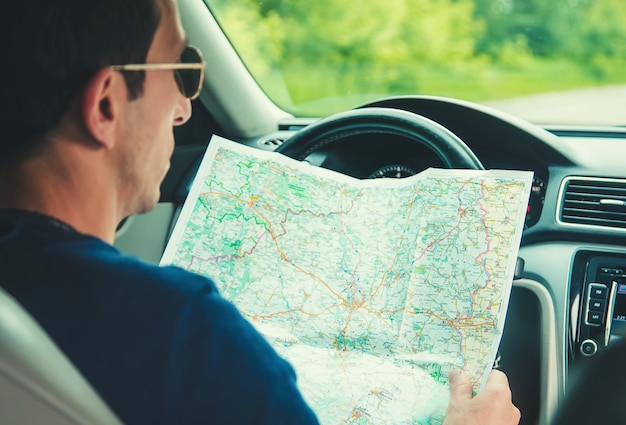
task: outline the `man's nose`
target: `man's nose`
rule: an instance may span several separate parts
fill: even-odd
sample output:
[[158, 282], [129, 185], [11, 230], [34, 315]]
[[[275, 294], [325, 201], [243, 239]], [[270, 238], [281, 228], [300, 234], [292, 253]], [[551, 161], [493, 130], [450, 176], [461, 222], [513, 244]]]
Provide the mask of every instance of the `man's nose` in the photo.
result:
[[181, 125], [188, 121], [191, 116], [192, 112], [191, 101], [190, 99], [186, 98], [181, 95], [179, 103], [174, 120], [173, 124], [176, 126]]

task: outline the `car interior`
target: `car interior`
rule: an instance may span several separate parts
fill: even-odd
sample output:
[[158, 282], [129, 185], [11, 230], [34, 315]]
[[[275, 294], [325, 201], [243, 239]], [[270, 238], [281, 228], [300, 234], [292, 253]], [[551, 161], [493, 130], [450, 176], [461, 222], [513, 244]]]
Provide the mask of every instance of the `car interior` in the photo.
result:
[[[533, 171], [534, 177], [519, 254], [519, 269], [514, 280], [497, 365], [509, 378], [514, 402], [522, 413], [521, 424], [548, 424], [567, 392], [570, 374], [586, 365], [621, 336], [620, 324], [626, 323], [626, 167], [626, 127], [612, 125], [538, 124], [493, 107], [453, 97], [406, 93], [356, 103], [352, 109], [325, 117], [295, 116], [272, 101], [253, 77], [206, 3], [201, 0], [179, 0], [180, 15], [190, 43], [202, 51], [208, 66], [201, 95], [192, 102], [193, 114], [189, 122], [174, 129], [176, 144], [169, 172], [161, 186], [161, 201], [151, 213], [127, 217], [118, 228], [115, 245], [123, 251], [158, 264], [212, 135], [218, 135], [257, 149], [277, 152], [361, 179], [385, 175], [385, 167], [404, 166], [410, 175], [430, 167], [504, 169]], [[0, 294], [0, 422], [8, 424], [27, 423], [72, 423], [115, 424], [119, 423], [46, 336], [6, 294]], [[434, 150], [427, 136], [397, 120], [390, 127], [381, 116], [413, 114], [432, 120], [462, 141], [468, 152]], [[356, 120], [346, 119], [345, 113], [360, 117]]]

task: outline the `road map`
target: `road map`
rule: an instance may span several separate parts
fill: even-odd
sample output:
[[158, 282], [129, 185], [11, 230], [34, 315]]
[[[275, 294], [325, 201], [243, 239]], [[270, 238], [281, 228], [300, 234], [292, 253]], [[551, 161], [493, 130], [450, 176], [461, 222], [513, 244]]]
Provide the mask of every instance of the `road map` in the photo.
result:
[[173, 264], [214, 279], [222, 293], [295, 368], [302, 393], [323, 424], [441, 424], [449, 400], [448, 375], [453, 368], [464, 368], [480, 391], [494, 362], [503, 328], [532, 179], [532, 172], [493, 170], [489, 171], [429, 169], [409, 178], [359, 180], [275, 153], [252, 148], [213, 136], [160, 264]]

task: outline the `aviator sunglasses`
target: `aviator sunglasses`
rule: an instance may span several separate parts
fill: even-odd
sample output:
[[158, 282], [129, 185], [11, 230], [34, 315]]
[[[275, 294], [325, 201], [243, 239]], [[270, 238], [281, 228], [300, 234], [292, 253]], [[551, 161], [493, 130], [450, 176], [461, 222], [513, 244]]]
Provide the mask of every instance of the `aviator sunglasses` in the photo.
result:
[[111, 65], [112, 70], [126, 71], [169, 70], [173, 70], [176, 83], [181, 94], [191, 100], [197, 98], [200, 92], [204, 74], [204, 70], [206, 65], [199, 50], [192, 46], [186, 46], [181, 54], [179, 63], [142, 64]]

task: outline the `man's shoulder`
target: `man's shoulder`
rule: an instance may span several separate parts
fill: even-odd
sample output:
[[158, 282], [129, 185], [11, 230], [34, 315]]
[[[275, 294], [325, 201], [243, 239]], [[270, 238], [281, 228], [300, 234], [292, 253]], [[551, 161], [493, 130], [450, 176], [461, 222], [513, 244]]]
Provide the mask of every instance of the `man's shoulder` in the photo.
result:
[[122, 287], [126, 291], [141, 293], [160, 294], [167, 297], [183, 297], [196, 296], [199, 292], [206, 293], [218, 293], [214, 282], [208, 278], [188, 271], [176, 266], [162, 266], [145, 261], [136, 256], [124, 253], [105, 243], [96, 242], [90, 247], [83, 246], [74, 252], [69, 262], [74, 264], [75, 269], [86, 275], [90, 275], [96, 281], [103, 281], [108, 287]]
[[3, 212], [0, 216], [0, 223], [4, 229], [4, 234], [0, 234], [0, 262], [5, 273], [5, 282], [7, 286], [24, 286], [37, 287], [41, 285], [69, 290], [113, 293], [123, 291], [126, 295], [175, 297], [180, 296], [189, 296], [199, 291], [206, 292], [216, 292], [215, 286], [211, 280], [180, 268], [171, 266], [163, 267], [122, 252], [113, 246], [95, 237], [83, 234], [58, 221], [35, 213], [19, 212]]

